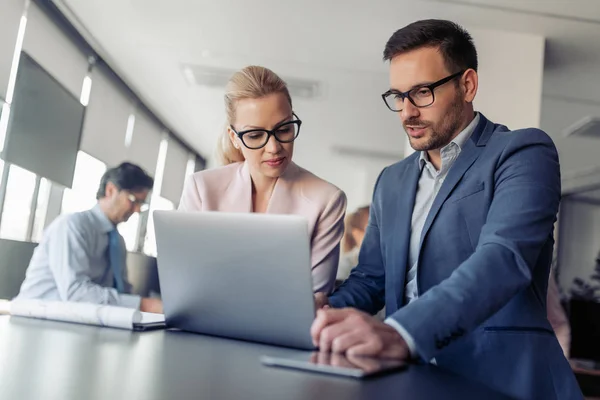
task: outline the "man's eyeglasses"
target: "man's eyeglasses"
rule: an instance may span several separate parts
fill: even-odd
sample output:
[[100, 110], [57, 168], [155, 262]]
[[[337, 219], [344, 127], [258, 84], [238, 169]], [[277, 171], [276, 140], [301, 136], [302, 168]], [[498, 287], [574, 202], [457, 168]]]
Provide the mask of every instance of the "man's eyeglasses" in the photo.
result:
[[146, 200], [141, 200], [136, 198], [135, 195], [131, 194], [132, 193], [127, 193], [127, 198], [133, 206], [138, 206], [141, 212], [147, 211], [149, 209], [149, 205], [146, 202]]
[[462, 75], [466, 71], [462, 71], [451, 75], [431, 84], [416, 87], [406, 92], [402, 92], [391, 89], [381, 95], [386, 105], [391, 111], [398, 112], [402, 111], [404, 105], [404, 101], [406, 98], [416, 107], [421, 108], [429, 106], [434, 103], [435, 100], [434, 89]]
[[240, 139], [246, 148], [254, 150], [264, 147], [269, 141], [271, 136], [274, 136], [277, 141], [281, 143], [289, 143], [294, 141], [298, 136], [302, 122], [294, 112], [292, 115], [297, 119], [278, 124], [273, 130], [259, 129], [253, 129], [237, 132], [231, 124], [230, 128]]

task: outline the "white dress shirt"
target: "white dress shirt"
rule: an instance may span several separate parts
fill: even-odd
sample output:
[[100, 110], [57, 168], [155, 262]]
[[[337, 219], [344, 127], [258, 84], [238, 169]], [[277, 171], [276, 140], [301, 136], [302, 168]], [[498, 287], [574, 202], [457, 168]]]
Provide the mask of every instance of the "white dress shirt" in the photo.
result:
[[[98, 205], [90, 210], [59, 217], [48, 226], [39, 245], [35, 249], [17, 299], [39, 299], [59, 301], [73, 301], [139, 308], [141, 296], [120, 293], [113, 287], [114, 283], [113, 273], [109, 263], [108, 247], [109, 243], [109, 234], [115, 227]], [[132, 288], [127, 278], [125, 242], [121, 236], [123, 279], [126, 293], [130, 293]]]

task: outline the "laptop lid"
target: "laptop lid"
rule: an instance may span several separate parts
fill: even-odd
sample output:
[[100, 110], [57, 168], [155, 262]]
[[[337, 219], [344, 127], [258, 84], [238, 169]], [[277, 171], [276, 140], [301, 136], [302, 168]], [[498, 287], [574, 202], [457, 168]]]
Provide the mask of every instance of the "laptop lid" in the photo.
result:
[[211, 212], [188, 213], [172, 211], [155, 211], [154, 217], [157, 245], [159, 278], [167, 325], [189, 331], [303, 349], [313, 349], [310, 330], [315, 313], [312, 286], [308, 224], [305, 218], [300, 216]]

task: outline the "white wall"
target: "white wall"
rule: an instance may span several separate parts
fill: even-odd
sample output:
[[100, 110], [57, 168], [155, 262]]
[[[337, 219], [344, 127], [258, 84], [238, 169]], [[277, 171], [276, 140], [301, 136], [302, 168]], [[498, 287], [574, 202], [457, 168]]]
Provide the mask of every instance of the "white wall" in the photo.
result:
[[558, 243], [559, 249], [558, 254], [559, 284], [565, 294], [569, 294], [572, 287], [573, 279], [579, 277], [587, 281], [593, 272], [596, 258], [600, 249], [600, 205], [593, 205], [581, 202], [564, 200], [561, 206], [561, 210]]
[[539, 127], [541, 111], [545, 41], [542, 36], [507, 32], [493, 31], [471, 30], [478, 51], [480, 66], [479, 73], [480, 81], [479, 92], [475, 101], [476, 108], [484, 113], [486, 117], [498, 123], [506, 125], [511, 129], [517, 129], [529, 127]]
[[591, 184], [600, 182], [600, 139], [580, 137], [566, 137], [563, 132], [568, 127], [577, 121], [587, 116], [593, 116], [600, 117], [600, 105], [588, 104], [560, 98], [546, 96], [543, 100], [542, 127], [553, 139], [558, 149], [561, 165], [563, 192], [568, 191]]
[[[378, 74], [356, 73], [343, 73], [327, 76], [326, 92], [321, 99], [313, 101], [296, 101], [295, 109], [304, 122], [300, 138], [296, 147], [295, 159], [299, 164], [340, 187], [348, 195], [348, 209], [352, 210], [371, 201], [372, 190], [377, 177], [383, 168], [403, 158], [403, 142], [404, 132], [397, 115], [388, 110], [380, 96], [389, 87], [387, 72], [382, 68], [383, 72]], [[343, 150], [351, 150], [352, 154], [348, 154]]]

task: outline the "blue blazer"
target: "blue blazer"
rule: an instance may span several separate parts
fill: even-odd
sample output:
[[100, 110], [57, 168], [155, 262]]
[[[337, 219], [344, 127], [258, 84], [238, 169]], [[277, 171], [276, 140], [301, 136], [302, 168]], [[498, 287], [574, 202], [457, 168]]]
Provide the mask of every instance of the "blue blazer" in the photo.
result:
[[419, 299], [405, 306], [404, 299], [412, 214], [420, 171], [418, 152], [383, 170], [375, 187], [369, 223], [359, 256], [359, 263], [349, 278], [329, 299], [332, 307], [354, 307], [374, 314], [385, 305], [387, 316], [401, 324], [414, 339], [419, 356], [426, 362], [435, 358], [437, 365], [520, 399], [578, 399], [582, 397], [573, 373], [546, 318], [546, 296], [553, 245], [553, 230], [560, 199], [560, 170], [557, 152], [551, 139], [540, 129], [510, 131], [507, 127], [490, 122], [482, 114], [480, 122], [447, 175], [431, 208], [422, 231], [417, 278]]

